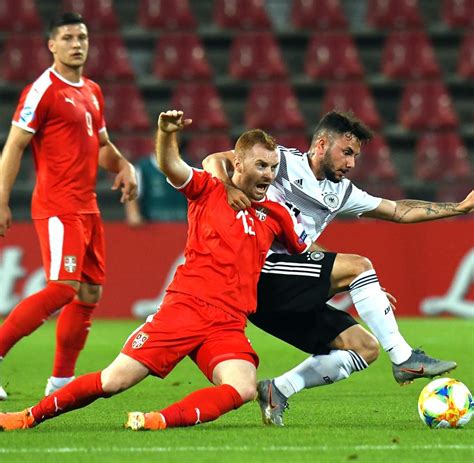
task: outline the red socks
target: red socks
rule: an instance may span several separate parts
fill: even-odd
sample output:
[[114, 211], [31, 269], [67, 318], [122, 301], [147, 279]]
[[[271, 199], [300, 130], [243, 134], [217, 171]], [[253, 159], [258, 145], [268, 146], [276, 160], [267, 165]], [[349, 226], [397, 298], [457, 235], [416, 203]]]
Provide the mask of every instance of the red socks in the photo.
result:
[[18, 304], [8, 316], [0, 327], [0, 357], [4, 357], [8, 352], [19, 340], [35, 331], [50, 315], [58, 310], [65, 305], [72, 301], [76, 293], [75, 289], [68, 285], [56, 282], [49, 282], [44, 289], [28, 297]]
[[74, 376], [75, 367], [78, 357], [84, 346], [90, 329], [93, 310], [97, 305], [96, 303], [86, 303], [75, 300], [63, 308], [57, 320], [56, 337], [56, 349], [52, 376], [60, 378], [70, 377]]
[[196, 391], [190, 394], [183, 399], [160, 411], [166, 421], [166, 428], [190, 426], [214, 420], [220, 416], [232, 410], [240, 407], [243, 403], [241, 396], [232, 386], [225, 384], [225, 385], [210, 387]]
[[45, 420], [76, 409], [84, 407], [95, 401], [97, 399], [103, 397], [109, 397], [103, 391], [101, 383], [101, 371], [81, 376], [44, 399], [43, 399], [30, 410], [37, 424]]

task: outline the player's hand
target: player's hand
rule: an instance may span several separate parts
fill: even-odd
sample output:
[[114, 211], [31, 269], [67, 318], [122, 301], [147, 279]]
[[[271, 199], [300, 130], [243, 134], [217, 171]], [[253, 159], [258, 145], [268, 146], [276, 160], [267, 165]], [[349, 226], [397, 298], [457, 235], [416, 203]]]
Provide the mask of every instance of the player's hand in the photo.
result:
[[12, 219], [11, 211], [8, 205], [5, 205], [1, 206], [0, 204], [0, 236], [2, 237], [6, 236], [7, 230], [11, 227]]
[[192, 120], [183, 118], [183, 111], [174, 110], [170, 110], [160, 113], [158, 121], [158, 129], [166, 133], [172, 133], [183, 130], [184, 127], [191, 124]]
[[385, 288], [381, 287], [382, 291], [384, 291], [390, 303], [391, 307], [394, 312], [396, 311], [396, 306], [397, 300], [392, 294], [387, 291], [386, 290]]
[[459, 202], [455, 209], [460, 212], [466, 214], [472, 212], [474, 209], [474, 190], [472, 190], [463, 201]]
[[226, 189], [227, 195], [227, 200], [229, 205], [236, 211], [245, 210], [251, 206], [251, 201], [243, 191], [230, 184], [224, 183]]
[[122, 204], [123, 202], [133, 200], [137, 198], [137, 180], [135, 168], [134, 169], [133, 165], [127, 162], [118, 173], [115, 178], [114, 182], [111, 189], [116, 190], [120, 189], [122, 193], [120, 201]]

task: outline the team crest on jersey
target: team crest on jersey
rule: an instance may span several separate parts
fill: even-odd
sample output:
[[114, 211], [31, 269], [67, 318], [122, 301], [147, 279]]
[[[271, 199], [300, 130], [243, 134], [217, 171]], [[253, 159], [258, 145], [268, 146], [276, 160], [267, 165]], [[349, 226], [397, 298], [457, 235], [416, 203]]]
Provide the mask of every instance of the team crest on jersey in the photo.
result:
[[328, 193], [330, 194], [325, 195], [323, 199], [324, 203], [331, 208], [335, 208], [339, 205], [339, 201], [338, 196], [332, 193]]
[[69, 273], [73, 273], [76, 271], [77, 265], [77, 261], [76, 256], [70, 255], [66, 255], [68, 256], [64, 256], [64, 267], [65, 271]]
[[265, 208], [261, 207], [257, 208], [256, 208], [255, 212], [257, 217], [260, 221], [265, 221], [267, 217], [267, 211]]
[[97, 110], [98, 112], [100, 108], [99, 109], [99, 104], [97, 99], [95, 95], [92, 95], [92, 102], [95, 107]]
[[135, 349], [140, 349], [148, 339], [149, 337], [148, 335], [143, 332], [140, 331], [135, 337], [132, 343], [132, 348]]
[[324, 253], [319, 251], [314, 251], [309, 254], [309, 258], [308, 261], [310, 259], [314, 261], [319, 261], [323, 259], [324, 259]]

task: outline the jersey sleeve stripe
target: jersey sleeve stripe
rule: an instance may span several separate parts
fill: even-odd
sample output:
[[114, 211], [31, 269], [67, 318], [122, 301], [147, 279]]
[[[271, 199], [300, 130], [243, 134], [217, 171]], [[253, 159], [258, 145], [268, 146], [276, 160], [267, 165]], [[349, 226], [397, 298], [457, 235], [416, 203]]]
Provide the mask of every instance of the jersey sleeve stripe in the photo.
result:
[[36, 131], [30, 127], [27, 126], [18, 122], [14, 121], [12, 121], [12, 125], [16, 126], [26, 131], [34, 134]]

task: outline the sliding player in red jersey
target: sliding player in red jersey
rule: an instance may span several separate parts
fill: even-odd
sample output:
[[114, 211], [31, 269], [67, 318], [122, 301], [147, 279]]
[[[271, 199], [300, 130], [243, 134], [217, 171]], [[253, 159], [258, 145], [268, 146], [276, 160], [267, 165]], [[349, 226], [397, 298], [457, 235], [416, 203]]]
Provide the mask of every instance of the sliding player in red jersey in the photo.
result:
[[30, 428], [45, 420], [89, 404], [98, 398], [111, 396], [135, 385], [150, 374], [163, 378], [188, 354], [214, 386], [199, 390], [166, 408], [150, 413], [130, 412], [126, 426], [134, 430], [190, 426], [209, 421], [256, 398], [256, 370], [258, 358], [245, 335], [246, 318], [256, 309], [257, 283], [267, 252], [275, 239], [282, 243], [291, 253], [305, 252], [311, 243], [304, 231], [284, 205], [266, 200], [266, 191], [274, 178], [279, 159], [274, 139], [261, 130], [252, 130], [244, 133], [236, 143], [232, 183], [251, 199], [251, 206], [245, 211], [236, 212], [227, 203], [226, 189], [223, 183], [206, 172], [192, 169], [179, 157], [176, 133], [192, 122], [184, 119], [182, 111], [170, 111], [161, 114], [158, 122], [157, 147], [158, 165], [173, 186], [184, 193], [188, 200], [188, 238], [185, 250], [185, 263], [178, 268], [159, 311], [131, 334], [117, 358], [104, 371], [83, 375], [24, 412], [0, 413], [0, 427], [6, 430]]
[[[39, 239], [47, 283], [45, 288], [21, 301], [13, 310], [0, 327], [0, 363], [13, 346], [22, 338], [32, 333], [52, 314], [62, 308], [57, 323], [57, 344], [53, 370], [46, 387], [45, 396], [72, 380], [77, 359], [85, 344], [91, 323], [91, 317], [101, 295], [105, 271], [105, 249], [102, 223], [95, 193], [96, 178], [99, 165], [117, 176], [112, 189], [122, 189], [121, 202], [136, 198], [136, 178], [133, 166], [123, 157], [109, 140], [104, 119], [104, 102], [100, 86], [81, 75], [88, 54], [88, 31], [82, 17], [75, 13], [66, 13], [52, 21], [49, 31], [48, 47], [53, 56], [53, 65], [23, 90], [3, 152], [0, 173], [0, 236], [5, 236], [11, 225], [12, 217], [9, 205], [10, 194], [19, 169], [24, 149], [31, 143], [35, 163], [37, 180], [32, 199], [32, 216]], [[8, 396], [0, 385], [0, 401]]]

